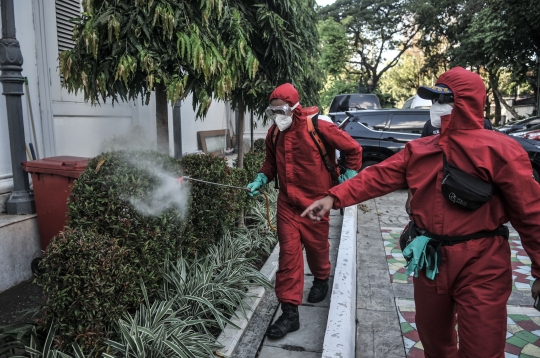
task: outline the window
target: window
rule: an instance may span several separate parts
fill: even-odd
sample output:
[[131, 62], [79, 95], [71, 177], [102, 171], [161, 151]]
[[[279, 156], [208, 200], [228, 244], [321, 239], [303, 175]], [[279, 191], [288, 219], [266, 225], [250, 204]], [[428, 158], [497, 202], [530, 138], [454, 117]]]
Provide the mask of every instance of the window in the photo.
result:
[[372, 114], [360, 115], [356, 115], [356, 121], [362, 124], [368, 128], [374, 130], [384, 130], [387, 121], [388, 115], [387, 113], [383, 113], [379, 114]]
[[417, 133], [421, 133], [423, 128], [425, 124], [429, 118], [429, 111], [425, 114], [393, 114], [389, 128], [390, 131], [398, 132]]
[[73, 40], [72, 40], [74, 24], [70, 20], [79, 16], [81, 12], [81, 7], [80, 0], [55, 0], [56, 12], [57, 33], [58, 41], [58, 53], [72, 48], [74, 44]]
[[411, 108], [413, 100], [414, 100], [414, 97], [413, 97], [409, 98], [409, 99], [405, 101], [404, 106], [403, 104], [402, 109], [407, 109]]
[[341, 94], [335, 96], [331, 103], [329, 112], [332, 113], [350, 111], [354, 111], [366, 109], [380, 109], [380, 104], [377, 96], [373, 94]]

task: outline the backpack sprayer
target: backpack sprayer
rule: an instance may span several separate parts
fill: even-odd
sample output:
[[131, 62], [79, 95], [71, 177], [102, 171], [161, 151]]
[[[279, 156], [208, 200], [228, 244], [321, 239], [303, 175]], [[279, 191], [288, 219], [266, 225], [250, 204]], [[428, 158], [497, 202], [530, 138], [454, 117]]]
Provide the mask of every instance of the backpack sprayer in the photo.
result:
[[[191, 181], [223, 187], [236, 189], [248, 192], [249, 194], [250, 190], [249, 188], [248, 188], [217, 183], [203, 180], [199, 179], [192, 178], [188, 176], [182, 176], [177, 178], [178, 182], [182, 183], [185, 181]], [[273, 231], [277, 231], [277, 229], [272, 225], [270, 217], [270, 205], [268, 195], [263, 191], [259, 191], [265, 196], [266, 202], [267, 216], [267, 220], [270, 227]]]

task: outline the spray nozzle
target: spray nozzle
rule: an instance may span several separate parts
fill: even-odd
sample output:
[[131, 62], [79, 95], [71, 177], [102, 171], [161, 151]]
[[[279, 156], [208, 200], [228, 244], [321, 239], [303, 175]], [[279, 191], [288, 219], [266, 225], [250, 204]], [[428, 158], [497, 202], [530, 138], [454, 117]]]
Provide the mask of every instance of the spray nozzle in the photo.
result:
[[185, 182], [190, 180], [194, 180], [197, 181], [197, 179], [193, 179], [188, 176], [181, 176], [177, 178], [177, 181], [180, 185], [181, 184]]

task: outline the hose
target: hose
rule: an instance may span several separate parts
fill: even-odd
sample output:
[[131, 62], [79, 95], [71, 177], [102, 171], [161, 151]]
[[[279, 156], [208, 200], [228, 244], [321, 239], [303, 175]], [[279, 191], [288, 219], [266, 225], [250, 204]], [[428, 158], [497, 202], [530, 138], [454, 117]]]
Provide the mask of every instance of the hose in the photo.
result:
[[263, 191], [260, 192], [265, 196], [266, 202], [266, 204], [267, 220], [270, 227], [273, 231], [277, 231], [277, 229], [272, 225], [270, 215], [270, 204], [268, 195]]

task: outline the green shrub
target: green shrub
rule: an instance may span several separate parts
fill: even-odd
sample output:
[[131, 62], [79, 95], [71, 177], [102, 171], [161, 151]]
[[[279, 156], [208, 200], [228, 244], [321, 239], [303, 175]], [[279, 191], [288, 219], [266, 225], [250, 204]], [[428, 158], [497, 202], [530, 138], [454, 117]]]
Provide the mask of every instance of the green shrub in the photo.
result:
[[261, 138], [254, 141], [254, 151], [256, 152], [260, 152], [265, 153], [266, 147], [266, 140]]
[[[186, 218], [185, 213], [189, 203], [188, 198], [177, 183], [175, 178], [181, 174], [181, 168], [175, 160], [165, 155], [154, 152], [121, 152], [102, 154], [90, 161], [86, 169], [75, 183], [68, 202], [68, 230], [54, 239], [48, 247], [40, 266], [47, 272], [36, 280], [44, 289], [46, 300], [42, 325], [49, 326], [53, 320], [58, 323], [57, 342], [60, 347], [77, 339], [83, 347], [90, 347], [106, 335], [107, 327], [118, 319], [125, 311], [138, 307], [142, 299], [139, 283], [144, 282], [152, 297], [161, 285], [162, 278], [160, 271], [166, 257], [178, 257], [183, 243]], [[178, 196], [184, 195], [184, 201], [170, 206], [160, 205], [159, 200], [166, 201], [159, 188], [178, 185]]]
[[[122, 151], [104, 154], [92, 159], [73, 187], [68, 203], [68, 228], [54, 239], [48, 247], [40, 267], [46, 272], [35, 280], [44, 288], [46, 302], [40, 328], [44, 330], [54, 322], [58, 325], [55, 341], [60, 348], [76, 341], [85, 349], [102, 344], [113, 324], [126, 312], [134, 311], [142, 303], [141, 281], [145, 285], [151, 300], [155, 300], [163, 282], [162, 267], [167, 257], [175, 261], [180, 255], [190, 260], [202, 257], [220, 241], [225, 232], [235, 227], [240, 212], [248, 210], [259, 202], [247, 196], [245, 191], [194, 182], [189, 185], [180, 185], [176, 179], [182, 175], [213, 182], [245, 187], [262, 165], [264, 154], [260, 152], [246, 153], [246, 169], [229, 168], [224, 158], [211, 155], [188, 155], [178, 162], [166, 155], [153, 152], [129, 152]], [[175, 198], [172, 206], [158, 205]], [[190, 199], [185, 195], [184, 188], [190, 188]], [[157, 190], [163, 187], [168, 190]]]
[[[248, 209], [252, 205], [245, 191], [237, 189], [223, 187], [192, 181], [191, 190], [191, 197], [192, 203], [189, 210], [189, 221], [184, 234], [187, 242], [183, 247], [183, 252], [191, 256], [203, 256], [207, 249], [217, 242], [221, 237], [225, 229], [229, 229], [235, 226], [242, 210]], [[246, 187], [248, 180], [245, 170], [229, 167], [225, 158], [212, 155], [189, 155], [183, 157], [180, 162], [185, 174], [190, 177], [215, 183], [219, 183], [241, 187]]]
[[[144, 265], [134, 264], [145, 260], [139, 251], [125, 244], [122, 239], [114, 239], [109, 236], [90, 231], [68, 229], [56, 237], [47, 248], [42, 265], [46, 271], [38, 280], [43, 286], [47, 301], [43, 326], [50, 326], [54, 321], [58, 326], [56, 343], [61, 347], [76, 340], [84, 347], [95, 347], [101, 338], [107, 335], [107, 327], [123, 315], [125, 311], [138, 306], [142, 299], [142, 293], [140, 289], [140, 280], [150, 278]], [[156, 272], [148, 281], [155, 287], [158, 276]]]

